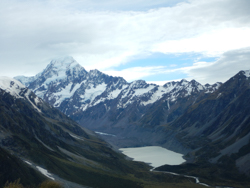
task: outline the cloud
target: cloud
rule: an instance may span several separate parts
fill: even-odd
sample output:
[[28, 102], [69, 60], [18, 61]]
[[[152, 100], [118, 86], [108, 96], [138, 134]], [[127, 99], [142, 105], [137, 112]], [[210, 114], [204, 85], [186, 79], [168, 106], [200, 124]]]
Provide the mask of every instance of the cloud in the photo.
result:
[[249, 64], [250, 58], [250, 49], [249, 47], [247, 48], [239, 49], [226, 52], [216, 61], [214, 62], [198, 62], [196, 63], [192, 66], [184, 68], [181, 71], [185, 72], [188, 76], [189, 79], [194, 79], [198, 81], [203, 84], [209, 83], [212, 84], [219, 81], [224, 82], [242, 70], [249, 70], [250, 68]]
[[136, 80], [149, 76], [161, 73], [164, 73], [171, 70], [167, 70], [166, 67], [162, 66], [154, 66], [152, 67], [136, 67], [124, 69], [120, 71], [112, 70], [103, 71], [105, 72], [103, 73], [110, 75], [123, 77], [126, 80], [130, 82], [131, 81]]
[[113, 0], [102, 0], [104, 1], [96, 0], [80, 0], [82, 1], [76, 0], [64, 0], [64, 4], [73, 8], [76, 8], [82, 10], [97, 10], [101, 11], [105, 10], [114, 11], [132, 11], [130, 10], [137, 11], [144, 11], [150, 9], [162, 7], [170, 7], [175, 5], [181, 2], [183, 2], [183, 0], [153, 0], [155, 1], [149, 0], [135, 0], [131, 1]]
[[[190, 66], [185, 66], [180, 68], [176, 68], [171, 66], [167, 67], [162, 66], [160, 67], [147, 67], [149, 68], [142, 67], [138, 67], [134, 69], [127, 69], [123, 71], [116, 71], [116, 75], [120, 74], [127, 78], [127, 80], [134, 80], [140, 77], [146, 77], [151, 75], [164, 74], [177, 74], [182, 73], [188, 76], [184, 79], [190, 80], [194, 79], [204, 85], [208, 83], [213, 84], [217, 82], [225, 82], [242, 70], [249, 70], [250, 68], [249, 64], [250, 60], [250, 47], [246, 48], [228, 51], [222, 54], [220, 58], [213, 62], [199, 61], [194, 63]], [[175, 80], [155, 81], [148, 81], [148, 83], [154, 83], [159, 85], [163, 85], [170, 81], [179, 81], [182, 79], [173, 79]]]
[[206, 33], [196, 37], [192, 38], [176, 40], [172, 40], [157, 44], [155, 51], [160, 52], [158, 51], [165, 53], [186, 53], [190, 52], [201, 53], [205, 55], [206, 56], [218, 56], [227, 51], [228, 51], [245, 47], [248, 47], [250, 44], [250, 37], [249, 39], [250, 28], [223, 28], [225, 29], [209, 32], [211, 33]]
[[[153, 1], [146, 0], [144, 5], [140, 0], [132, 1], [90, 1], [86, 0], [82, 1], [76, 0], [72, 1], [66, 0], [59, 1], [55, 0], [50, 1], [28, 0], [23, 1], [13, 0], [2, 0], [0, 3], [0, 62], [6, 64], [5, 69], [0, 70], [0, 74], [10, 76], [16, 76], [13, 74], [24, 74], [29, 75], [38, 73], [45, 67], [52, 58], [60, 56], [69, 55], [73, 56], [79, 63], [87, 69], [92, 69], [96, 68], [103, 71], [113, 68], [126, 63], [136, 57], [155, 52], [173, 53], [194, 52], [202, 53], [205, 55], [221, 54], [233, 49], [247, 47], [249, 43], [249, 38], [245, 33], [249, 33], [250, 23], [249, 4], [249, 0], [211, 0], [169, 1], [166, 5], [163, 0]], [[103, 5], [104, 9], [98, 8], [98, 4]], [[125, 11], [121, 8], [123, 5], [127, 7]], [[131, 10], [132, 5], [136, 5], [135, 9]]]
[[[177, 74], [181, 73], [187, 75], [186, 79], [190, 81], [193, 79], [204, 85], [208, 83], [213, 84], [217, 82], [225, 82], [242, 70], [249, 70], [250, 68], [249, 64], [250, 60], [250, 47], [246, 48], [228, 51], [222, 54], [220, 58], [213, 62], [199, 61], [194, 63], [190, 66], [185, 66], [180, 68], [170, 67], [172, 66], [166, 67], [150, 67], [147, 72], [143, 70], [143, 67], [139, 67], [135, 69], [129, 69], [125, 71], [120, 71], [122, 75], [127, 76], [127, 79], [131, 81], [135, 79], [127, 73], [131, 73], [131, 75], [136, 75], [139, 77], [145, 77], [156, 74]], [[159, 85], [163, 85], [168, 82], [173, 81], [180, 81], [182, 78], [177, 79], [158, 81], [146, 81], [149, 83], [154, 83]], [[116, 74], [119, 75], [118, 71]]]

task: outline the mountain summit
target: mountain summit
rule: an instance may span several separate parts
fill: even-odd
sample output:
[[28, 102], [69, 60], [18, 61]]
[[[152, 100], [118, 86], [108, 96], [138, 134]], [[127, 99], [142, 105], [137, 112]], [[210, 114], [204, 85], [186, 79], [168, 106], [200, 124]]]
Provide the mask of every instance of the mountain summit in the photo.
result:
[[85, 69], [72, 58], [74, 57], [68, 56], [64, 57], [52, 60], [50, 63], [41, 74], [42, 77], [43, 75], [46, 80], [47, 78], [47, 83], [51, 82], [60, 81], [65, 81], [65, 79], [69, 80], [70, 81], [74, 80], [86, 74], [87, 73]]

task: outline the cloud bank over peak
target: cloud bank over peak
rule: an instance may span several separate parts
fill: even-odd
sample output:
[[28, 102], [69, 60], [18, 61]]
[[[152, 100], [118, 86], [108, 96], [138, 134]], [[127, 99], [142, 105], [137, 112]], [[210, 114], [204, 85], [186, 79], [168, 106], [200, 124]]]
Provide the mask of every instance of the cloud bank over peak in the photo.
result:
[[[108, 0], [104, 1], [74, 0], [31, 1], [3, 0], [0, 4], [0, 61], [4, 63], [0, 72], [3, 75], [9, 73], [5, 76], [28, 75], [34, 75], [46, 66], [51, 59], [58, 56], [71, 55], [87, 70], [96, 69], [114, 74], [125, 73], [130, 70], [138, 73], [138, 65], [129, 62], [147, 57], [155, 53], [172, 54], [198, 54], [202, 57], [215, 57], [220, 59], [213, 64], [225, 65], [221, 61], [225, 55], [229, 57], [241, 49], [247, 49], [250, 45], [248, 34], [250, 30], [250, 1], [244, 0], [196, 0], [183, 1], [179, 0], [136, 1], [120, 1]], [[160, 68], [156, 61], [150, 65], [141, 69], [146, 71], [138, 77], [143, 78], [157, 74], [173, 72], [178, 69], [169, 69], [170, 63], [166, 60], [164, 68]], [[192, 78], [198, 66], [194, 60], [193, 66], [183, 66], [177, 70]], [[130, 63], [132, 67], [117, 71], [118, 67]], [[206, 80], [212, 82], [212, 78], [207, 76]], [[130, 81], [135, 78], [127, 76]], [[211, 61], [206, 64], [212, 66]], [[239, 66], [239, 69], [245, 68]]]

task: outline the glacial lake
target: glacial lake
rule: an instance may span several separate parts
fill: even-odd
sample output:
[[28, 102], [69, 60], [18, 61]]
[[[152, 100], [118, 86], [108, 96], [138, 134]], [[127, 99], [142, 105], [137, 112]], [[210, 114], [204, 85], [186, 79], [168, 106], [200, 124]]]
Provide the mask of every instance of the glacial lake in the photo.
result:
[[146, 147], [126, 148], [121, 148], [119, 149], [122, 153], [131, 158], [133, 158], [134, 161], [138, 161], [148, 163], [153, 167], [157, 167], [161, 166], [165, 164], [173, 165], [177, 165], [181, 164], [186, 161], [182, 158], [183, 156], [182, 154], [171, 151], [166, 149], [162, 147], [156, 146], [146, 146]]

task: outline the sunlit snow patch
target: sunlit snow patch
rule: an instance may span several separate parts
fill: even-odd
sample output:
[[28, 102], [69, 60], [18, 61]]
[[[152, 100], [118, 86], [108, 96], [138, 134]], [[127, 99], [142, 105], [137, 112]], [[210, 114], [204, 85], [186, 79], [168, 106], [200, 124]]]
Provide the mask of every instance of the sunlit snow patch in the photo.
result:
[[116, 135], [108, 134], [109, 133], [98, 132], [94, 132], [101, 135], [109, 136], [113, 136], [116, 137]]
[[31, 165], [33, 164], [29, 162], [24, 160], [24, 162], [30, 165]]
[[35, 167], [44, 175], [49, 178], [53, 180], [55, 180], [49, 172], [45, 169], [38, 166]]
[[84, 139], [82, 138], [69, 133], [70, 135], [71, 136], [76, 139], [84, 141]]

